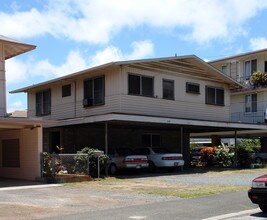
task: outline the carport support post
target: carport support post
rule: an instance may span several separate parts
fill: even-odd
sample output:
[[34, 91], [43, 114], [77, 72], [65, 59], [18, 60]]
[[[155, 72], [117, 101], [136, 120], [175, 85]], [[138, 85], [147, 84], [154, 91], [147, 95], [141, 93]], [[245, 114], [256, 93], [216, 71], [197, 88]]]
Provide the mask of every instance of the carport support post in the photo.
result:
[[[181, 127], [180, 130], [180, 134], [181, 136], [180, 135], [181, 143], [181, 154], [183, 154], [183, 127]], [[181, 171], [183, 171], [183, 166], [181, 166]]]
[[105, 154], [108, 155], [108, 122], [105, 122]]
[[[105, 122], [105, 154], [108, 155], [108, 122]], [[108, 175], [108, 167], [106, 167], [105, 172], [106, 175]]]
[[234, 164], [235, 168], [237, 168], [237, 131], [236, 129], [234, 133], [235, 135], [235, 142], [234, 140], [235, 146], [235, 152], [234, 161], [235, 159]]

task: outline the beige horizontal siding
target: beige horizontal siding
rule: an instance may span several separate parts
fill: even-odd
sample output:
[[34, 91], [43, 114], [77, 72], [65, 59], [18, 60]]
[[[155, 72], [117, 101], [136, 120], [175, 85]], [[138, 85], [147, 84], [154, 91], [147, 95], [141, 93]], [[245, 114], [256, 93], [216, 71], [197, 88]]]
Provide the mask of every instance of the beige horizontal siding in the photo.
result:
[[122, 98], [122, 113], [135, 114], [149, 115], [154, 116], [173, 117], [180, 118], [197, 119], [221, 121], [229, 121], [229, 115], [230, 111], [229, 107], [225, 106], [224, 107], [220, 106], [209, 105], [191, 102], [179, 101], [173, 101], [155, 98], [151, 98], [135, 96], [124, 95]]
[[2, 167], [2, 162], [0, 157], [0, 177], [13, 178], [20, 179], [35, 180], [36, 177], [40, 177], [40, 154], [42, 150], [42, 143], [41, 145], [42, 137], [42, 128], [38, 128], [32, 129], [28, 128], [26, 129], [1, 131], [0, 136], [0, 153], [2, 150], [2, 145], [1, 147], [2, 140], [13, 139], [19, 139], [20, 164], [20, 167]]
[[78, 117], [90, 116], [95, 115], [104, 114], [112, 112], [119, 112], [120, 110], [119, 101], [120, 103], [120, 96], [118, 95], [111, 95], [113, 96], [109, 96], [105, 97], [105, 104], [103, 105], [87, 107], [83, 107], [82, 102], [82, 100], [78, 101], [77, 102], [77, 110], [76, 112]]

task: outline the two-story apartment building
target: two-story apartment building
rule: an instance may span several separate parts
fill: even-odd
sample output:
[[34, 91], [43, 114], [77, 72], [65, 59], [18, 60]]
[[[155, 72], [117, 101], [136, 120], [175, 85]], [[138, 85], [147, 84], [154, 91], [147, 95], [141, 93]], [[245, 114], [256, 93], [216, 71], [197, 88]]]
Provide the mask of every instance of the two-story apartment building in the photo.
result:
[[231, 121], [238, 122], [260, 123], [264, 123], [267, 118], [267, 85], [261, 85], [254, 83], [251, 76], [254, 72], [259, 71], [262, 73], [267, 73], [267, 49], [266, 49], [256, 51], [237, 55], [216, 60], [209, 62], [213, 66], [245, 86], [243, 89], [231, 90]]
[[54, 120], [58, 122], [56, 126], [44, 128], [44, 151], [57, 152], [56, 146], [63, 146], [66, 153], [74, 152], [86, 146], [102, 149], [106, 152], [110, 149], [115, 147], [162, 146], [171, 148], [175, 151], [184, 153], [185, 160], [189, 158], [189, 140], [190, 133], [226, 130], [231, 131], [246, 129], [264, 129], [258, 125], [250, 125], [238, 123], [230, 123], [230, 89], [241, 89], [242, 85], [233, 80], [230, 76], [224, 74], [194, 55], [187, 56], [153, 59], [130, 61], [114, 62], [88, 69], [52, 80], [13, 91], [12, 93], [24, 92], [28, 93], [28, 117], [38, 117]]

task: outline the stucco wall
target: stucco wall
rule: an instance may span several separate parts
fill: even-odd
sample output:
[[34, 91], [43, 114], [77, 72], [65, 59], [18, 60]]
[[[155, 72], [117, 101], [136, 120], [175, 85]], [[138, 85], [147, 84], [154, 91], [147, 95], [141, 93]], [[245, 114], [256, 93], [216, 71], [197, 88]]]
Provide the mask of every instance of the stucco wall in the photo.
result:
[[[9, 130], [5, 130], [0, 132], [0, 176], [2, 177], [20, 179], [31, 180], [35, 180], [36, 177], [40, 177], [40, 154], [42, 150], [42, 128], [37, 127], [33, 129], [27, 128], [28, 129]], [[20, 144], [19, 148], [20, 152], [20, 167], [14, 168], [10, 168], [2, 167], [2, 140], [7, 140], [10, 139], [19, 139]]]

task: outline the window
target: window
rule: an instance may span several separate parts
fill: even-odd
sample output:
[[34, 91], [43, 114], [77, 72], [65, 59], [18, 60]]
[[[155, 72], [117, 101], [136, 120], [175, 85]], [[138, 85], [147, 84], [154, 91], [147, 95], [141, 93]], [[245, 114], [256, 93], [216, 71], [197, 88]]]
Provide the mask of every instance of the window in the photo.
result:
[[71, 84], [66, 85], [62, 86], [62, 97], [72, 96], [71, 95]]
[[163, 99], [175, 100], [174, 99], [174, 81], [172, 80], [167, 80], [163, 79]]
[[253, 94], [249, 95], [246, 95], [245, 98], [245, 112], [257, 112], [257, 94]]
[[159, 134], [143, 134], [142, 137], [142, 145], [146, 147], [157, 147], [161, 146], [161, 138]]
[[219, 105], [224, 105], [224, 90], [219, 88], [212, 87], [206, 86], [206, 104]]
[[265, 61], [264, 66], [265, 67], [264, 70], [266, 74], [267, 72], [267, 61]]
[[223, 66], [222, 65], [221, 70], [224, 74], [226, 74], [227, 68], [227, 66]]
[[254, 60], [246, 61], [245, 64], [245, 68], [244, 66], [245, 70], [245, 79], [248, 80], [249, 80], [251, 75], [252, 75], [253, 72], [257, 71], [257, 61], [255, 58]]
[[153, 77], [142, 76], [138, 75], [129, 74], [128, 77], [128, 94], [131, 95], [138, 95], [150, 97], [153, 97], [154, 93], [154, 81]]
[[7, 140], [3, 140], [2, 143], [2, 166], [5, 167], [20, 167], [20, 154], [19, 143], [19, 139], [9, 139]]
[[36, 114], [37, 116], [50, 114], [51, 112], [51, 89], [47, 90], [36, 93]]
[[191, 83], [187, 82], [186, 85], [186, 92], [188, 93], [192, 93], [199, 94], [200, 92], [200, 85], [196, 83]]
[[91, 79], [89, 79], [84, 81], [84, 96], [83, 105], [86, 106], [90, 106], [104, 104], [105, 88], [105, 77], [103, 76], [95, 78]]

